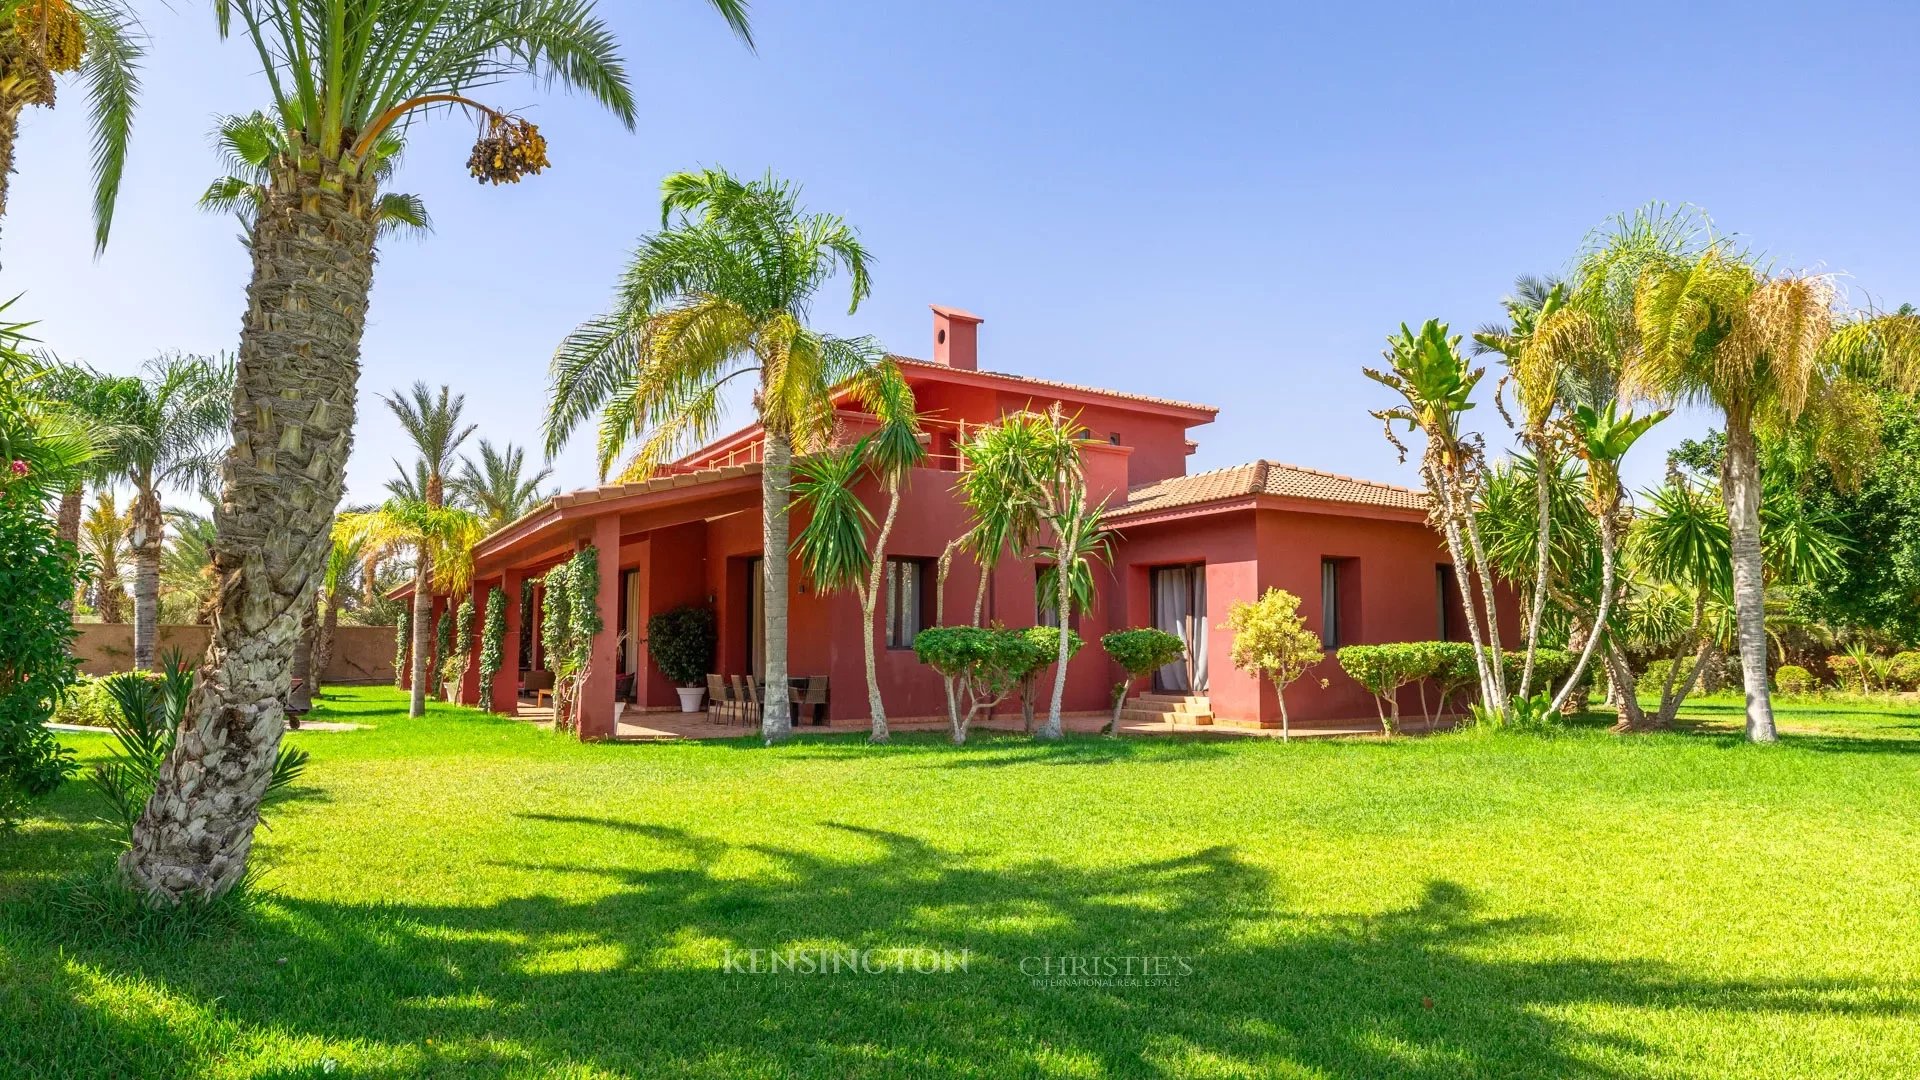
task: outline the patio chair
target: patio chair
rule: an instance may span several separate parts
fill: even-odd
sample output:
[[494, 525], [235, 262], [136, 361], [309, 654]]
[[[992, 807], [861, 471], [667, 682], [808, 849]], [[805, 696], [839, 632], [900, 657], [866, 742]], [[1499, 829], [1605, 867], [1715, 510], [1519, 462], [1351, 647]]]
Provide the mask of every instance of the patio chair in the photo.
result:
[[760, 679], [747, 676], [744, 680], [745, 692], [745, 700], [748, 710], [748, 715], [742, 722], [748, 725], [752, 725], [761, 712], [763, 686]]
[[708, 712], [710, 720], [717, 714], [725, 723], [733, 701], [731, 693], [722, 675], [710, 673], [706, 677], [708, 697]]
[[750, 697], [745, 678], [739, 675], [734, 675], [730, 677], [732, 689], [731, 699], [737, 711], [741, 714], [743, 723], [748, 722], [745, 718], [745, 713], [750, 701]]
[[829, 676], [808, 676], [805, 681], [804, 689], [796, 689], [792, 691], [795, 708], [794, 723], [799, 723], [801, 709], [812, 708], [812, 723], [818, 726], [827, 724], [827, 709], [829, 698]]

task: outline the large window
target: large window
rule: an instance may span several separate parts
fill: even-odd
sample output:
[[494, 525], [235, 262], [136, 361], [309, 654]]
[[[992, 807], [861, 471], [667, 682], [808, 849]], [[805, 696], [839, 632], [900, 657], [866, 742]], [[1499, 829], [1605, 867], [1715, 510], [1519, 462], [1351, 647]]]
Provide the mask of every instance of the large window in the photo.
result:
[[912, 647], [914, 638], [927, 624], [927, 609], [930, 599], [926, 586], [928, 574], [928, 560], [905, 558], [887, 558], [884, 571], [886, 604], [886, 639], [888, 648], [907, 649]]
[[1438, 617], [1437, 624], [1437, 641], [1450, 641], [1450, 632], [1454, 629], [1451, 624], [1450, 611], [1458, 591], [1453, 566], [1439, 563], [1436, 567], [1436, 586]]

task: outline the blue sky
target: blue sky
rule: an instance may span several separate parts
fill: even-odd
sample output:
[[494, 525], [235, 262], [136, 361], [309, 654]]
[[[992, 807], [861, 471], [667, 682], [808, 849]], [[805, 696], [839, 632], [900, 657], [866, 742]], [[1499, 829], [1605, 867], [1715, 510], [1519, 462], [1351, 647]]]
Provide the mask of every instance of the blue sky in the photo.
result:
[[[1783, 263], [1839, 271], [1856, 299], [1920, 300], [1920, 155], [1914, 147], [1916, 11], [1864, 3], [1829, 12], [1803, 5], [1310, 5], [761, 0], [754, 12], [759, 52], [742, 49], [698, 0], [602, 3], [621, 37], [644, 112], [633, 134], [583, 101], [529, 85], [501, 86], [488, 100], [525, 111], [549, 136], [554, 169], [514, 187], [478, 187], [463, 169], [473, 127], [455, 115], [415, 128], [398, 186], [428, 200], [436, 234], [384, 245], [372, 301], [349, 497], [372, 499], [406, 447], [373, 394], [420, 378], [466, 391], [469, 415], [495, 441], [537, 442], [547, 356], [570, 326], [599, 309], [636, 236], [656, 224], [659, 177], [698, 164], [754, 174], [769, 167], [804, 184], [810, 205], [846, 215], [877, 255], [874, 297], [849, 319], [840, 291], [820, 298], [816, 321], [834, 331], [872, 333], [897, 352], [928, 355], [929, 302], [963, 306], [983, 316], [982, 366], [1218, 404], [1221, 420], [1199, 431], [1194, 470], [1265, 457], [1379, 479], [1413, 482], [1366, 414], [1385, 392], [1360, 376], [1396, 323], [1439, 316], [1463, 331], [1494, 318], [1515, 273], [1559, 270], [1593, 226], [1648, 199], [1695, 203]], [[61, 355], [124, 371], [164, 348], [211, 352], [235, 346], [248, 265], [233, 224], [192, 207], [218, 166], [207, 137], [215, 115], [264, 105], [264, 84], [246, 44], [219, 41], [205, 4], [145, 5], [154, 50], [115, 236], [104, 258], [92, 259], [80, 88], [64, 87], [61, 109], [27, 111], [9, 203], [0, 285]], [[1652, 483], [1668, 446], [1708, 422], [1693, 414], [1669, 422], [1635, 452], [1628, 480]], [[567, 487], [592, 480], [590, 441], [580, 438], [555, 463]], [[1496, 446], [1507, 442], [1490, 407], [1476, 414]]]

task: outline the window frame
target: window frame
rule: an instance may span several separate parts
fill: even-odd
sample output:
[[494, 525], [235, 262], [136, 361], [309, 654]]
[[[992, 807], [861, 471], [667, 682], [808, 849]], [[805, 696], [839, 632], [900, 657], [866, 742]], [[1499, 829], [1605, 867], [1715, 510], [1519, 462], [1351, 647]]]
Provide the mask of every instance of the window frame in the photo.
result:
[[[919, 557], [890, 555], [885, 558], [883, 570], [883, 636], [886, 648], [891, 651], [904, 651], [913, 649], [913, 638], [921, 631], [931, 627], [931, 598], [929, 594], [929, 569], [933, 560]], [[912, 616], [913, 632], [902, 636], [899, 629], [904, 614], [899, 597], [902, 590], [899, 585], [909, 571], [914, 575], [915, 604]]]

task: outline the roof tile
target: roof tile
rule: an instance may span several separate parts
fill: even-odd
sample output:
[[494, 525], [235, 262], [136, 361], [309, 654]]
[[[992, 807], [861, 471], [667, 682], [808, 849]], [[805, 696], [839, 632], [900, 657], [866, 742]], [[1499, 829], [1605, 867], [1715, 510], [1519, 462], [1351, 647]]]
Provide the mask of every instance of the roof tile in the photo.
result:
[[1165, 480], [1130, 489], [1128, 501], [1114, 512], [1118, 515], [1128, 516], [1257, 495], [1272, 495], [1338, 503], [1422, 511], [1428, 509], [1428, 496], [1417, 490], [1266, 460], [1258, 461]]

